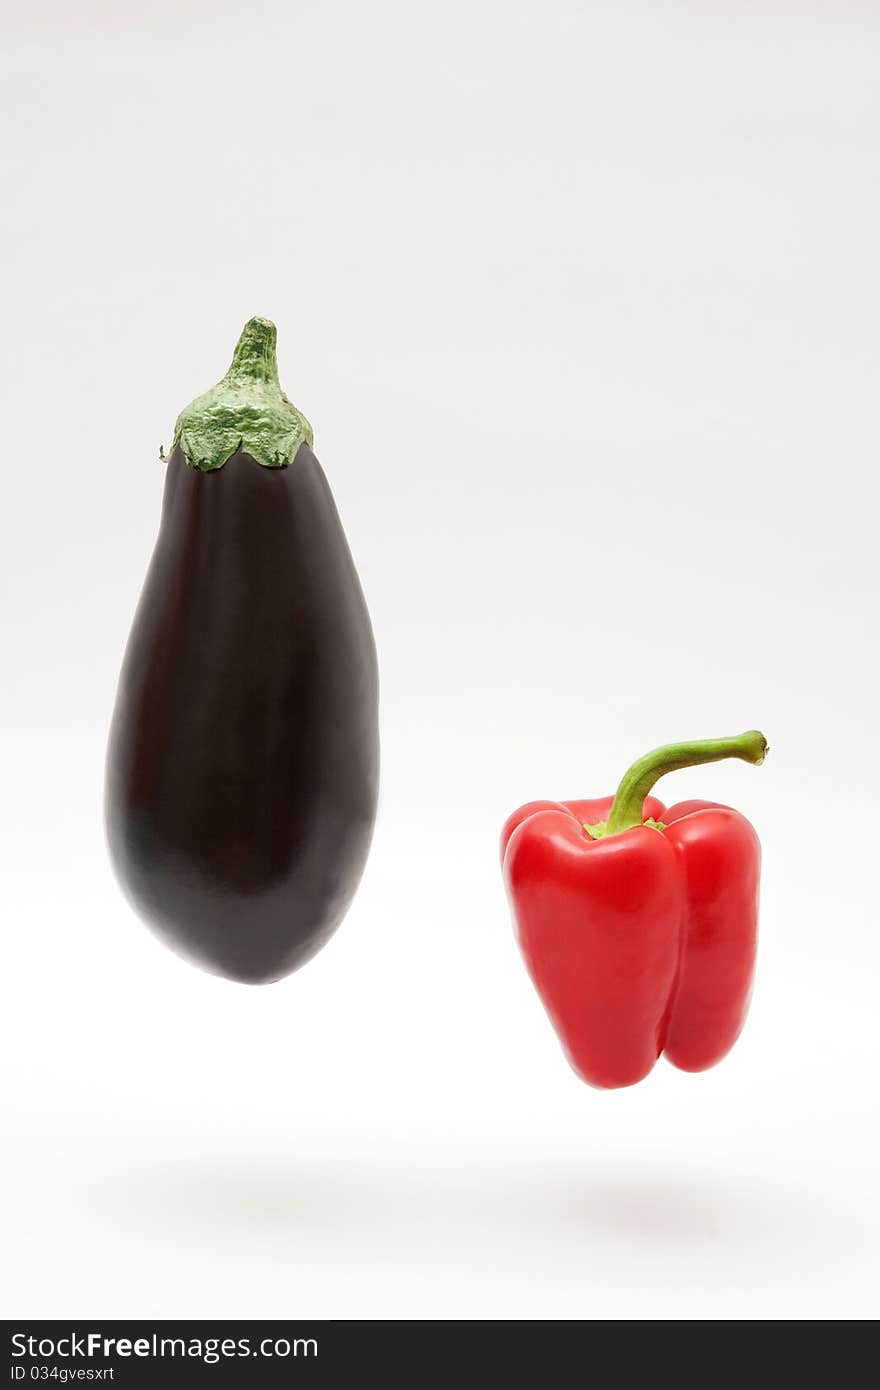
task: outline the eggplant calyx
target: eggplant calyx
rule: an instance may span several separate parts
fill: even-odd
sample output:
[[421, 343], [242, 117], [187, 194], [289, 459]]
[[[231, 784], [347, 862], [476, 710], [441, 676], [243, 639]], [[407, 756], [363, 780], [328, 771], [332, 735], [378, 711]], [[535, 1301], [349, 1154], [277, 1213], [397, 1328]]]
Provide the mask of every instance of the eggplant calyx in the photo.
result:
[[281, 468], [290, 465], [302, 443], [313, 444], [313, 432], [306, 418], [289, 400], [280, 387], [276, 355], [277, 328], [269, 320], [257, 317], [248, 320], [238, 341], [229, 370], [220, 382], [188, 405], [177, 418], [171, 452], [179, 447], [190, 466], [204, 472], [219, 469], [240, 449], [265, 468]]

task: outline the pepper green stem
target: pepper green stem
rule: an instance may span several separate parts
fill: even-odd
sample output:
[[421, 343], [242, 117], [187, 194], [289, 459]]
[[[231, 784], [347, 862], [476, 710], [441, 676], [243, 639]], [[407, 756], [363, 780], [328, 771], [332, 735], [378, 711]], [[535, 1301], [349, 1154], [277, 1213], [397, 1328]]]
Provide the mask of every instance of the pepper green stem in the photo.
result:
[[643, 823], [643, 803], [659, 779], [669, 772], [688, 767], [730, 758], [737, 758], [755, 765], [762, 763], [768, 751], [768, 745], [763, 733], [754, 730], [732, 737], [665, 745], [645, 755], [632, 765], [619, 784], [607, 823], [607, 834], [615, 834]]
[[313, 438], [310, 424], [281, 390], [276, 357], [276, 327], [271, 321], [257, 316], [247, 322], [237, 343], [229, 370], [220, 382], [188, 405], [177, 419], [172, 448], [180, 448], [190, 466], [204, 472], [219, 469], [240, 449], [266, 468], [288, 467], [303, 442], [311, 445]]

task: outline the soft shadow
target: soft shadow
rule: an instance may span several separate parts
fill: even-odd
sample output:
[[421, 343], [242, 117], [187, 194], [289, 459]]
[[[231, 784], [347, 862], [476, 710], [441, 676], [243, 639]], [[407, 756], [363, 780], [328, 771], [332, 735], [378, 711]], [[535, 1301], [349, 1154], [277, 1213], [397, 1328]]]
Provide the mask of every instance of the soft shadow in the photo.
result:
[[179, 1164], [140, 1164], [102, 1175], [80, 1198], [84, 1205], [94, 1203], [94, 1214], [115, 1223], [133, 1219], [170, 1233], [249, 1235], [270, 1232], [278, 1236], [372, 1237], [419, 1230], [433, 1240], [444, 1231], [451, 1242], [458, 1232], [508, 1238], [511, 1233], [555, 1230], [570, 1238], [613, 1235], [650, 1244], [711, 1242], [722, 1237], [744, 1244], [776, 1243], [816, 1222], [815, 1205], [806, 1193], [772, 1190], [765, 1178], [724, 1180], [717, 1175], [647, 1175], [637, 1170], [614, 1173], [492, 1160], [483, 1153], [468, 1170], [424, 1166], [336, 1166], [296, 1159], [280, 1162], [181, 1158]]

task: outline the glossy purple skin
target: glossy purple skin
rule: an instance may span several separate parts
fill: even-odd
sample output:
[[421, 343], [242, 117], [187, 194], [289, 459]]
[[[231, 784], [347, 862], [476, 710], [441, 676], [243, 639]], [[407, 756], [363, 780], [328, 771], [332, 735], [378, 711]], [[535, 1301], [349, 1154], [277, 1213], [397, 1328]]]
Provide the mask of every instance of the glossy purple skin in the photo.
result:
[[356, 572], [327, 481], [313, 452], [303, 443], [290, 467], [269, 470], [240, 451], [216, 472], [189, 468], [178, 449], [168, 461], [161, 527], [125, 655], [110, 736], [106, 786], [106, 823], [112, 861], [126, 894], [149, 925], [171, 948], [212, 972], [251, 984], [275, 980], [300, 966], [326, 942], [347, 910], [364, 868], [375, 818], [379, 767], [377, 666], [371, 625]]

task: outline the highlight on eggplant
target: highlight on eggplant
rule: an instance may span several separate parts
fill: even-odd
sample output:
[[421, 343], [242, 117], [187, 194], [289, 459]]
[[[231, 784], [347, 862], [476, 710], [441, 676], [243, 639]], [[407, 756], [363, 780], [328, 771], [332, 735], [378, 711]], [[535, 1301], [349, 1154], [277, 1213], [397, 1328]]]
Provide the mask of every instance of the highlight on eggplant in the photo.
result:
[[378, 680], [374, 639], [365, 600], [329, 485], [312, 449], [312, 428], [281, 390], [276, 359], [276, 328], [267, 319], [252, 318], [244, 328], [225, 378], [180, 413], [168, 459], [160, 529], [123, 661], [107, 755], [105, 817], [111, 859], [123, 889], [144, 921], [170, 948], [211, 972], [250, 984], [277, 980], [302, 965], [324, 945], [347, 911], [366, 862], [375, 818], [379, 779]]

